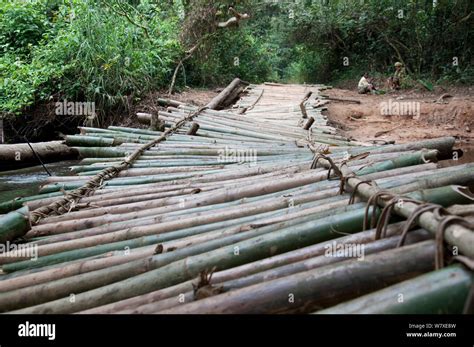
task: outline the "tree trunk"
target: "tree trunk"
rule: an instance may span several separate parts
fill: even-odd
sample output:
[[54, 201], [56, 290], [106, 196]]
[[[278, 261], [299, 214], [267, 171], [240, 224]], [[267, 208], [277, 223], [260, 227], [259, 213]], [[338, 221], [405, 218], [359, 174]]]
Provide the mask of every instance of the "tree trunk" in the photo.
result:
[[212, 109], [216, 110], [224, 108], [232, 104], [248, 83], [242, 81], [238, 78], [235, 78], [223, 91], [209, 102], [206, 106], [208, 109]]

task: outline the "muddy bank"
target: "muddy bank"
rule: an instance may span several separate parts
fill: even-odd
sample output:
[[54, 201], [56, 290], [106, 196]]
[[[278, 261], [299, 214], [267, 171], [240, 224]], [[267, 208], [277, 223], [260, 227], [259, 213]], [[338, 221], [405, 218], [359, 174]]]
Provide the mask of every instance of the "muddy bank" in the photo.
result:
[[174, 94], [170, 97], [165, 91], [158, 91], [149, 93], [136, 102], [130, 101], [126, 107], [120, 107], [110, 111], [105, 115], [101, 111], [97, 109], [98, 116], [94, 119], [93, 124], [88, 124], [87, 115], [57, 115], [55, 103], [62, 100], [53, 100], [47, 103], [38, 104], [27, 110], [24, 114], [12, 117], [6, 118], [4, 122], [5, 143], [10, 144], [21, 143], [25, 142], [24, 135], [31, 142], [41, 142], [61, 140], [63, 134], [79, 134], [78, 126], [92, 126], [105, 128], [110, 125], [121, 126], [141, 126], [136, 117], [136, 112], [145, 112], [150, 113], [157, 112], [160, 108], [157, 101], [160, 98], [167, 98], [198, 106], [202, 106], [206, 104], [219, 93], [220, 89], [198, 89], [186, 88], [179, 93]]

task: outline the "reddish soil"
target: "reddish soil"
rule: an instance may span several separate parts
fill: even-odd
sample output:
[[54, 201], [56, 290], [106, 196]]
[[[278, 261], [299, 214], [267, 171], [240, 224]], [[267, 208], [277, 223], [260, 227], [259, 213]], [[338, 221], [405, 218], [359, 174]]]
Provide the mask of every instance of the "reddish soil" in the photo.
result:
[[347, 136], [365, 142], [376, 140], [394, 141], [400, 143], [445, 136], [455, 136], [460, 144], [469, 147], [474, 146], [474, 98], [473, 87], [451, 91], [442, 90], [430, 93], [412, 90], [391, 92], [383, 95], [359, 95], [356, 90], [332, 89], [324, 91], [325, 95], [334, 98], [357, 100], [361, 104], [337, 101], [332, 101], [327, 105], [328, 109], [327, 114], [332, 123], [341, 130]]

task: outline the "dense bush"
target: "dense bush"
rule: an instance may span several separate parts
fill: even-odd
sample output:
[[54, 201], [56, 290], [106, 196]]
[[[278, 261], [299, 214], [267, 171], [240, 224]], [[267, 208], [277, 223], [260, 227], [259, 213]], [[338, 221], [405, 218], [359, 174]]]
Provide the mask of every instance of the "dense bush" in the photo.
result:
[[257, 37], [245, 30], [226, 30], [221, 32], [210, 48], [206, 52], [207, 59], [199, 58], [192, 60], [189, 65], [189, 75], [188, 82], [195, 85], [207, 86], [218, 85], [222, 85], [236, 77], [255, 83], [259, 83], [265, 81], [271, 75], [272, 69], [271, 63], [268, 58], [268, 48], [259, 41]]
[[[394, 62], [399, 61], [405, 64], [409, 73], [413, 76], [447, 80], [460, 83], [473, 83], [471, 70], [473, 47], [473, 2], [468, 0], [452, 1], [379, 0], [349, 1], [332, 0], [330, 1], [312, 1], [310, 5], [299, 6], [296, 10], [295, 19], [291, 24], [293, 28], [292, 40], [304, 47], [305, 54], [314, 58], [314, 65], [318, 67], [312, 76], [316, 80], [331, 80], [347, 76], [349, 72], [357, 73], [368, 70], [390, 73]], [[343, 65], [345, 57], [348, 64]]]
[[13, 52], [17, 54], [28, 54], [31, 48], [39, 43], [46, 31], [50, 29], [51, 25], [46, 14], [38, 4], [26, 2], [21, 3], [11, 2], [4, 2], [0, 8], [0, 52], [4, 53]]
[[[145, 2], [136, 7], [121, 3], [121, 7], [116, 7], [113, 1], [108, 2], [104, 1], [99, 5], [94, 1], [74, 1], [72, 8], [69, 1], [54, 8], [49, 1], [40, 1], [32, 3], [17, 1], [12, 11], [12, 4], [2, 5], [2, 11], [20, 14], [20, 19], [13, 19], [13, 14], [9, 15], [8, 21], [2, 18], [2, 26], [11, 25], [13, 29], [19, 23], [26, 23], [37, 30], [6, 30], [1, 36], [5, 47], [0, 59], [0, 110], [6, 112], [19, 112], [38, 101], [45, 100], [52, 96], [80, 101], [95, 101], [98, 109], [104, 112], [110, 109], [127, 103], [126, 96], [134, 96], [165, 86], [168, 82], [170, 73], [181, 50], [177, 37], [178, 30], [176, 17], [169, 16], [156, 5]], [[23, 21], [23, 15], [30, 19]], [[30, 18], [26, 15], [30, 13], [34, 15]]]

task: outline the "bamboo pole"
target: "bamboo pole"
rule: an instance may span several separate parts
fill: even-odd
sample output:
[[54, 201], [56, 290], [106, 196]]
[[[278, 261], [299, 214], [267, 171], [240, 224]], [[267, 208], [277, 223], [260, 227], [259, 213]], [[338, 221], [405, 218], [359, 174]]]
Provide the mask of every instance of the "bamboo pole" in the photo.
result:
[[[384, 239], [369, 243], [362, 246], [359, 243], [360, 255], [355, 251], [346, 256], [343, 253], [341, 257], [336, 255], [330, 256], [325, 254], [271, 269], [251, 275], [223, 282], [216, 281], [213, 274], [212, 281], [212, 286], [219, 287], [221, 291], [226, 292], [273, 280], [298, 273], [304, 272], [332, 264], [343, 261], [348, 259], [355, 258], [360, 261], [364, 261], [365, 257], [371, 254], [379, 253], [396, 247], [400, 237], [398, 236]], [[156, 313], [166, 309], [179, 306], [183, 303], [173, 297], [152, 304], [148, 303], [139, 307], [117, 312], [123, 314], [145, 314]], [[419, 230], [410, 232], [410, 240], [407, 239], [407, 245], [426, 240], [432, 237], [429, 232]], [[195, 301], [194, 287], [189, 290], [179, 294], [185, 296], [185, 302]], [[327, 242], [323, 246], [327, 249], [330, 247], [336, 248], [339, 244], [335, 241], [331, 243]], [[348, 245], [350, 248], [354, 245]]]
[[431, 272], [366, 295], [317, 312], [319, 314], [351, 314], [355, 313], [360, 314], [461, 314], [470, 290], [474, 282], [474, 274], [461, 265], [453, 265], [443, 269]]
[[[254, 274], [278, 267], [287, 265], [322, 255], [325, 253], [327, 243], [323, 242], [284, 253], [274, 256], [221, 271], [215, 272], [212, 277], [212, 281], [213, 285], [217, 285], [223, 282]], [[176, 297], [183, 293], [193, 290], [193, 284], [196, 284], [196, 280], [194, 279], [174, 286], [156, 291], [143, 295], [120, 301], [82, 312], [81, 313], [99, 314], [112, 313], [144, 305], [149, 303]], [[373, 241], [375, 234], [375, 229], [357, 233], [334, 239], [338, 244], [365, 244]], [[402, 231], [403, 225], [400, 223], [389, 225], [387, 232], [389, 236], [399, 235]]]
[[417, 244], [367, 256], [364, 261], [348, 260], [331, 265], [251, 286], [187, 304], [169, 310], [161, 311], [162, 314], [169, 313], [177, 314], [188, 313], [211, 313], [215, 314], [262, 313], [307, 312], [316, 307], [326, 307], [338, 302], [396, 283], [401, 280], [413, 277], [434, 269], [433, 253], [435, 248], [434, 241], [426, 241]]
[[[18, 311], [39, 313], [44, 311], [60, 313], [75, 312], [142, 294], [191, 279], [205, 269], [215, 266], [219, 269], [227, 268], [257, 259], [291, 250], [333, 238], [333, 229], [343, 233], [352, 232], [362, 227], [363, 209], [354, 211], [296, 225], [292, 227], [280, 229], [276, 232], [238, 242], [232, 242], [230, 246], [225, 247], [190, 257], [150, 271], [126, 280], [77, 295], [74, 307], [60, 299], [47, 304], [40, 305], [30, 311]], [[441, 198], [446, 193], [464, 197], [456, 191], [443, 188], [424, 195]], [[18, 295], [16, 294], [8, 296], [0, 294], [0, 307], [12, 304]], [[60, 288], [72, 284], [74, 279], [89, 275], [85, 274], [72, 279], [68, 279], [67, 283], [59, 282]], [[117, 273], [110, 268], [104, 275], [99, 277], [101, 282], [107, 277]], [[86, 281], [82, 280], [80, 284], [93, 285], [91, 280]], [[19, 296], [23, 305], [27, 306], [24, 296]], [[212, 243], [224, 240], [218, 239], [202, 245], [207, 246]], [[52, 294], [57, 293], [57, 289], [45, 291]], [[239, 251], [239, 256], [234, 255], [236, 247]], [[133, 265], [127, 264], [127, 269], [133, 269]], [[231, 239], [240, 235], [234, 235], [224, 239]], [[149, 270], [153, 262], [147, 262]], [[36, 300], [42, 300], [37, 296], [32, 296]], [[189, 248], [183, 248], [183, 252], [189, 251]], [[166, 255], [181, 251], [177, 250]], [[183, 272], [183, 266], [188, 269]], [[318, 229], [318, 233], [313, 232]], [[44, 288], [40, 291], [45, 292]]]
[[[448, 153], [453, 143], [451, 138], [432, 140], [416, 144], [388, 146], [370, 146], [338, 136], [318, 110], [307, 109], [308, 116], [315, 120], [310, 134], [303, 129], [298, 112], [299, 94], [309, 91], [302, 88], [278, 91], [262, 94], [247, 115], [239, 115], [234, 111], [203, 110], [176, 102], [165, 100], [171, 107], [159, 114], [166, 126], [166, 132], [118, 127], [106, 129], [83, 128], [77, 140], [88, 157], [75, 169], [82, 174], [76, 178], [51, 178], [43, 191], [79, 187], [109, 166], [120, 165], [125, 156], [140, 149], [142, 143], [155, 142], [174, 127], [176, 131], [158, 146], [150, 147], [135, 158], [134, 168], [107, 182], [92, 196], [83, 198], [67, 216], [50, 216], [45, 218], [27, 234], [31, 245], [37, 245], [40, 258], [36, 263], [23, 261], [12, 252], [5, 254], [1, 271], [10, 273], [0, 282], [0, 310], [37, 313], [94, 312], [93, 308], [118, 312], [146, 313], [159, 311], [174, 306], [173, 296], [179, 290], [189, 299], [195, 298], [190, 286], [203, 271], [210, 271], [217, 265], [214, 280], [232, 293], [256, 284], [261, 285], [285, 278], [323, 268], [338, 260], [316, 255], [328, 241], [344, 233], [356, 233], [361, 230], [364, 209], [362, 203], [346, 206], [348, 195], [338, 196], [338, 180], [325, 180], [326, 170], [308, 171], [313, 158], [307, 147], [314, 149], [325, 142], [333, 160], [353, 159], [346, 163], [362, 179], [375, 179], [380, 188], [391, 189], [393, 193], [444, 205], [470, 201], [466, 195], [443, 184], [468, 184], [474, 180], [469, 165], [457, 168], [435, 169], [434, 164], [420, 164], [436, 158], [437, 151], [418, 153], [400, 153], [426, 148]], [[258, 149], [259, 155], [257, 167], [228, 161], [215, 166], [217, 153], [229, 147], [240, 150]], [[198, 111], [197, 121], [200, 125], [199, 136], [185, 135], [190, 126], [175, 127], [175, 123]], [[386, 254], [396, 239], [385, 239], [374, 243], [366, 243], [368, 253]], [[41, 207], [52, 202], [53, 195], [31, 200], [27, 205]], [[292, 104], [293, 108], [275, 105], [276, 98]], [[74, 292], [76, 301], [72, 306], [65, 298]], [[370, 152], [368, 157], [349, 158], [354, 154]], [[239, 107], [252, 104], [244, 98]], [[418, 231], [408, 235], [415, 242]], [[369, 241], [367, 232], [359, 239]], [[416, 191], [432, 187], [440, 187], [434, 190]], [[343, 294], [337, 300], [348, 300]], [[390, 225], [389, 230], [401, 230]]]
[[[444, 234], [444, 239], [450, 244], [457, 247], [461, 253], [474, 258], [474, 235], [471, 230], [461, 225], [456, 224], [447, 227]], [[439, 223], [432, 212], [426, 212], [421, 214], [418, 219], [418, 223], [421, 227], [434, 233], [437, 232]], [[407, 201], [400, 205], [394, 207], [394, 211], [401, 216], [408, 218], [414, 212], [418, 205]], [[358, 187], [358, 192], [364, 199], [368, 199], [380, 190], [378, 188], [362, 184]], [[470, 201], [474, 201], [474, 196], [468, 189], [464, 189], [461, 187], [452, 187], [451, 189], [455, 190], [466, 199]], [[347, 181], [349, 186], [352, 188], [363, 181], [357, 178], [349, 178]], [[348, 168], [343, 166], [341, 168], [343, 175], [347, 176], [351, 173]], [[379, 200], [382, 206], [386, 205], [389, 199], [385, 198]]]
[[0, 217], [0, 243], [3, 243], [7, 241], [11, 241], [17, 238], [22, 236], [29, 230], [30, 226], [28, 216], [29, 211], [27, 207], [23, 207], [17, 210], [1, 216]]

